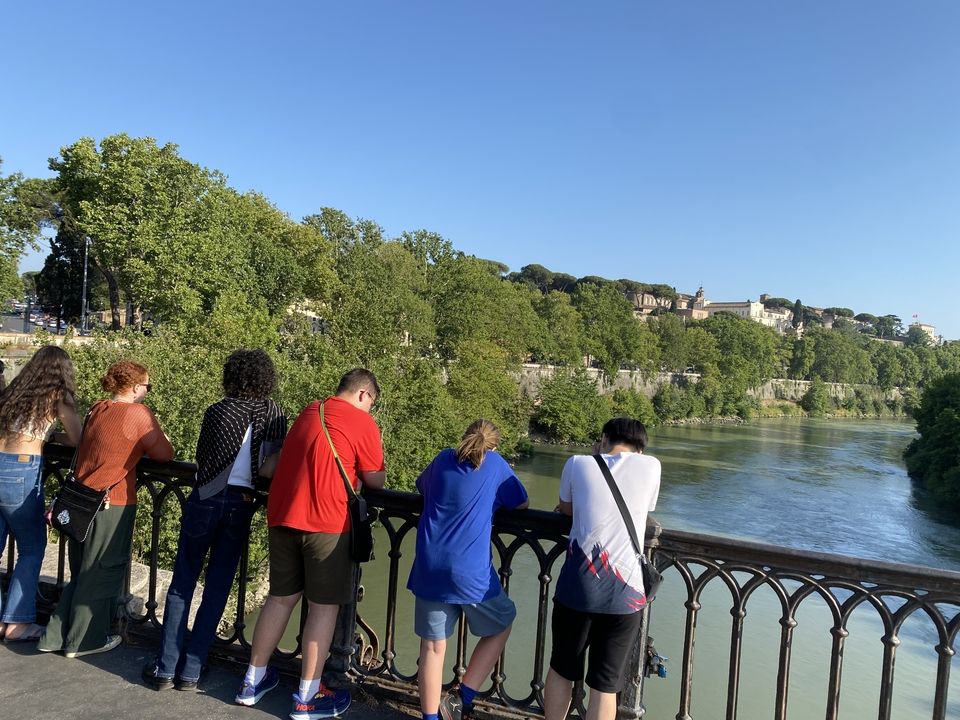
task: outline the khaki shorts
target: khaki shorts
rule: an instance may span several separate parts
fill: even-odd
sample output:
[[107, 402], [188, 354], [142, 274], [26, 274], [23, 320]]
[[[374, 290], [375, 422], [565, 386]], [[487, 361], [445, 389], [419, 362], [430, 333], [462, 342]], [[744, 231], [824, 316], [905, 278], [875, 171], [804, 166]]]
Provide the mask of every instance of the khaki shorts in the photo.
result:
[[269, 528], [270, 594], [281, 598], [303, 592], [308, 601], [319, 604], [340, 605], [348, 603], [353, 597], [352, 578], [352, 560], [350, 556], [350, 533], [313, 533], [280, 526]]

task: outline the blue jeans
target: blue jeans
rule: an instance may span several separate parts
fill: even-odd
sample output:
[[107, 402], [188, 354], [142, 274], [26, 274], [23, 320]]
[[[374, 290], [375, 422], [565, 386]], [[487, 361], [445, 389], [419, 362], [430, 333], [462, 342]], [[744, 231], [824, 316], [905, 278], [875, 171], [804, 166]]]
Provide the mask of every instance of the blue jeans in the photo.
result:
[[38, 455], [28, 455], [0, 452], [0, 551], [5, 551], [8, 533], [15, 539], [18, 552], [16, 562], [10, 577], [6, 607], [0, 598], [0, 621], [7, 623], [30, 623], [36, 621], [36, 596], [40, 571], [44, 555], [47, 537], [44, 519], [44, 501], [41, 471], [42, 467], [42, 457]]
[[[165, 678], [179, 677], [187, 681], [198, 681], [226, 604], [241, 555], [248, 538], [255, 504], [252, 491], [241, 492], [228, 488], [212, 497], [202, 501], [194, 490], [184, 506], [178, 549], [173, 576], [166, 598], [161, 645], [157, 660], [157, 676]], [[201, 604], [195, 617], [189, 639], [185, 641], [189, 609], [208, 551], [209, 555]]]

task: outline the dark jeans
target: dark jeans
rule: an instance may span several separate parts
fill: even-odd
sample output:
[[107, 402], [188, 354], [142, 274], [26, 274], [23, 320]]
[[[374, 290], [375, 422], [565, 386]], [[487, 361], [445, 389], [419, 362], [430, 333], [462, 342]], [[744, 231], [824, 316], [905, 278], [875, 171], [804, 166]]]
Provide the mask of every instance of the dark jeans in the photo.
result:
[[[212, 497], [201, 501], [196, 491], [191, 494], [184, 508], [178, 549], [173, 576], [166, 598], [161, 646], [157, 660], [157, 676], [169, 678], [176, 676], [188, 681], [198, 680], [227, 601], [243, 548], [246, 544], [255, 507], [252, 491], [243, 492], [229, 488]], [[186, 629], [190, 606], [208, 551], [209, 555], [202, 598], [189, 638], [185, 643]]]

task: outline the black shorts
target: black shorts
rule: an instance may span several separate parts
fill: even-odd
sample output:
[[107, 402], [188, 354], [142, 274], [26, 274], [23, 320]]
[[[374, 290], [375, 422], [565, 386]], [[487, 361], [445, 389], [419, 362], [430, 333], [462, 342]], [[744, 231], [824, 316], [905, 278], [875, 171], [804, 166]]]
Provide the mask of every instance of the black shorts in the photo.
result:
[[585, 660], [589, 647], [589, 660], [585, 681], [588, 687], [601, 692], [616, 693], [622, 690], [626, 658], [637, 639], [641, 621], [642, 612], [625, 615], [617, 615], [580, 612], [569, 608], [554, 600], [552, 623], [553, 640], [550, 667], [562, 677], [573, 682], [583, 677]]

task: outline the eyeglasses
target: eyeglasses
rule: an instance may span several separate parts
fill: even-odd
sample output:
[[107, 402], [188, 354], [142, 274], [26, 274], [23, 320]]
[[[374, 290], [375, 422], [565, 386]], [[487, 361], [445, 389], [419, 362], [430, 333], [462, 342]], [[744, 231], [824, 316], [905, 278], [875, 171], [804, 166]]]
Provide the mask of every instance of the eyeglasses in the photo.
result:
[[150, 383], [140, 383], [140, 385], [146, 388], [147, 392], [150, 392], [152, 389], [152, 384]]
[[365, 393], [369, 397], [371, 401], [371, 406], [370, 404], [371, 410], [375, 406], [378, 400], [378, 396], [374, 394], [368, 390], [362, 388], [361, 394]]

